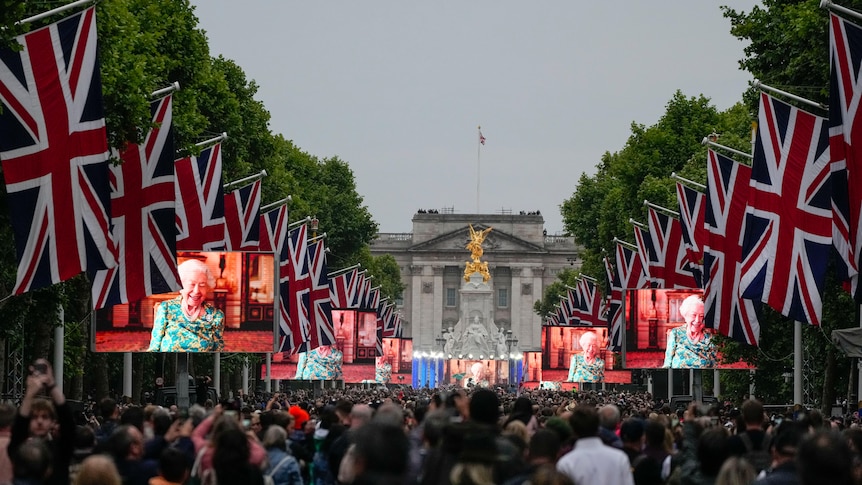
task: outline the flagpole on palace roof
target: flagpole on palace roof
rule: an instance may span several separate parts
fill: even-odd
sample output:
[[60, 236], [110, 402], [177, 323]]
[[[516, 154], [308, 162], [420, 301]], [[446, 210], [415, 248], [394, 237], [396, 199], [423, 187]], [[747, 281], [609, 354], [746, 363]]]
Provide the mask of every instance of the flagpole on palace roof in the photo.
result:
[[838, 12], [854, 18], [858, 20], [862, 20], [862, 13], [857, 12], [848, 8], [838, 5], [834, 4], [831, 0], [821, 0], [820, 4], [820, 8], [825, 8], [831, 11]]
[[279, 207], [288, 203], [293, 199], [289, 194], [288, 196], [282, 199], [267, 205], [260, 208], [262, 214], [271, 210]]
[[477, 151], [477, 178], [476, 201], [476, 213], [479, 214], [480, 212], [480, 169], [481, 149], [481, 145], [484, 144], [484, 138], [481, 132], [481, 126], [478, 126]]
[[233, 188], [235, 186], [244, 186], [250, 184], [259, 180], [268, 175], [267, 171], [264, 169], [258, 173], [235, 181], [229, 182], [223, 185], [223, 188], [226, 192], [229, 188]]
[[760, 81], [755, 79], [752, 86], [756, 89], [760, 89], [771, 93], [780, 95], [807, 105], [824, 110], [828, 110], [828, 106], [793, 94], [761, 83]]
[[674, 211], [670, 209], [654, 204], [645, 199], [643, 202], [644, 205], [655, 210], [664, 212], [668, 215], [678, 218], [680, 217], [680, 213], [678, 211]]
[[56, 8], [24, 19], [16, 22], [17, 25], [34, 22], [45, 18], [54, 15], [91, 3], [94, 3], [98, 0], [79, 0]]
[[216, 137], [195, 144], [195, 146], [203, 148], [204, 147], [215, 144], [224, 140], [228, 138], [228, 134], [224, 131], [222, 134]]
[[150, 97], [155, 98], [159, 98], [176, 91], [180, 90], [180, 83], [176, 81], [169, 86], [158, 90], [151, 93]]
[[676, 174], [676, 172], [671, 172], [671, 178], [691, 187], [702, 191], [706, 189], [706, 186], [688, 179], [682, 177]]

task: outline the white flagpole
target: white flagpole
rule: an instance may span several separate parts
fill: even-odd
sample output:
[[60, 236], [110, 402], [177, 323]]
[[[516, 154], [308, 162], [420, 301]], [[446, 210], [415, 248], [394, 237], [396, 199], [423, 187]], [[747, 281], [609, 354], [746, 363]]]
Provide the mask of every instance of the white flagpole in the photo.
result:
[[26, 18], [16, 22], [16, 25], [35, 22], [44, 18], [64, 12], [90, 3], [95, 3], [97, 0], [80, 0], [58, 7], [49, 11]]
[[476, 204], [476, 214], [480, 214], [480, 170], [481, 148], [481, 137], [482, 139], [481, 130], [481, 126], [478, 126], [477, 149], [477, 181]]
[[236, 186], [245, 186], [246, 184], [250, 184], [259, 180], [267, 176], [268, 175], [267, 171], [264, 169], [258, 173], [235, 181], [229, 182], [223, 185], [223, 189], [227, 190]]

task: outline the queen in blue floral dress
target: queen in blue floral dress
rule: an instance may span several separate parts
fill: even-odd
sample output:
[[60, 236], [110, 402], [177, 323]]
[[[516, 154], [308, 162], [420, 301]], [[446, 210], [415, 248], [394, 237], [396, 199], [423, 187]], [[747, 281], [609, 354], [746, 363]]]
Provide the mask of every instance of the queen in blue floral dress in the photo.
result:
[[718, 359], [718, 353], [711, 334], [704, 331], [704, 304], [698, 295], [691, 295], [684, 300], [680, 306], [680, 313], [686, 321], [685, 325], [674, 328], [668, 332], [666, 353], [663, 368], [714, 368]]
[[295, 379], [308, 380], [334, 380], [341, 379], [342, 373], [343, 353], [334, 346], [321, 346], [310, 351], [299, 354]]
[[584, 353], [571, 355], [570, 366], [567, 382], [600, 382], [604, 380], [604, 373], [605, 361], [598, 356], [599, 347], [597, 335], [593, 332], [589, 331], [583, 333], [578, 341]]
[[187, 260], [178, 266], [178, 272], [183, 286], [178, 297], [161, 302], [156, 306], [154, 324], [148, 351], [177, 352], [220, 351], [224, 350], [224, 313], [205, 301], [208, 291], [214, 284], [214, 278], [206, 265], [198, 260]]

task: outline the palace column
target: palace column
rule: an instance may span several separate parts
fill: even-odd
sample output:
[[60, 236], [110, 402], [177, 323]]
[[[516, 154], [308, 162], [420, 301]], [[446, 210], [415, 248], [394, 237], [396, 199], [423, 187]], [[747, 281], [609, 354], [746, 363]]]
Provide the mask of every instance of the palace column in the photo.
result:
[[[511, 328], [514, 335], [520, 339], [520, 331], [517, 333], [514, 331], [520, 329], [520, 325], [524, 318], [522, 314], [524, 293], [522, 290], [521, 276], [522, 272], [522, 268], [518, 267], [510, 267], [511, 283], [510, 294]], [[518, 349], [512, 349], [513, 351]]]
[[420, 346], [424, 339], [421, 318], [421, 303], [422, 280], [421, 276], [422, 270], [422, 266], [413, 264], [409, 266], [410, 275], [411, 299], [410, 298], [411, 310], [412, 334], [414, 341], [414, 351], [419, 350]]
[[436, 348], [436, 338], [442, 335], [443, 307], [444, 290], [443, 283], [444, 266], [440, 265], [432, 265], [433, 277], [433, 292], [432, 296], [433, 304], [432, 321], [429, 327], [433, 331], [429, 341], [434, 351], [443, 350]]

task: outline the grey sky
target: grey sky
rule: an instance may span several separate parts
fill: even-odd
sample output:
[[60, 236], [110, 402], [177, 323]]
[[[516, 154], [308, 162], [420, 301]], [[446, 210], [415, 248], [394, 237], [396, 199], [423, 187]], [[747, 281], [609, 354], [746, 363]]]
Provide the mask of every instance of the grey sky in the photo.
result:
[[233, 59], [261, 87], [257, 97], [272, 114], [271, 129], [317, 157], [337, 156], [349, 163], [356, 176], [357, 188], [383, 232], [409, 232], [415, 210], [452, 208], [459, 213], [476, 213], [478, 124], [487, 140], [481, 151], [480, 212], [541, 210], [550, 234], [563, 231], [559, 205], [571, 195], [582, 172], [593, 174], [603, 152], [621, 150], [629, 135], [631, 122], [654, 125], [677, 88], [687, 96], [706, 95], [722, 111], [739, 100], [751, 77], [737, 68], [745, 45], [729, 35], [730, 22], [721, 15], [720, 4], [750, 12], [754, 0], [685, 0], [592, 2], [576, 0], [519, 1], [501, 0], [429, 2], [356, 1], [192, 0], [202, 27], [209, 37], [211, 53]]

